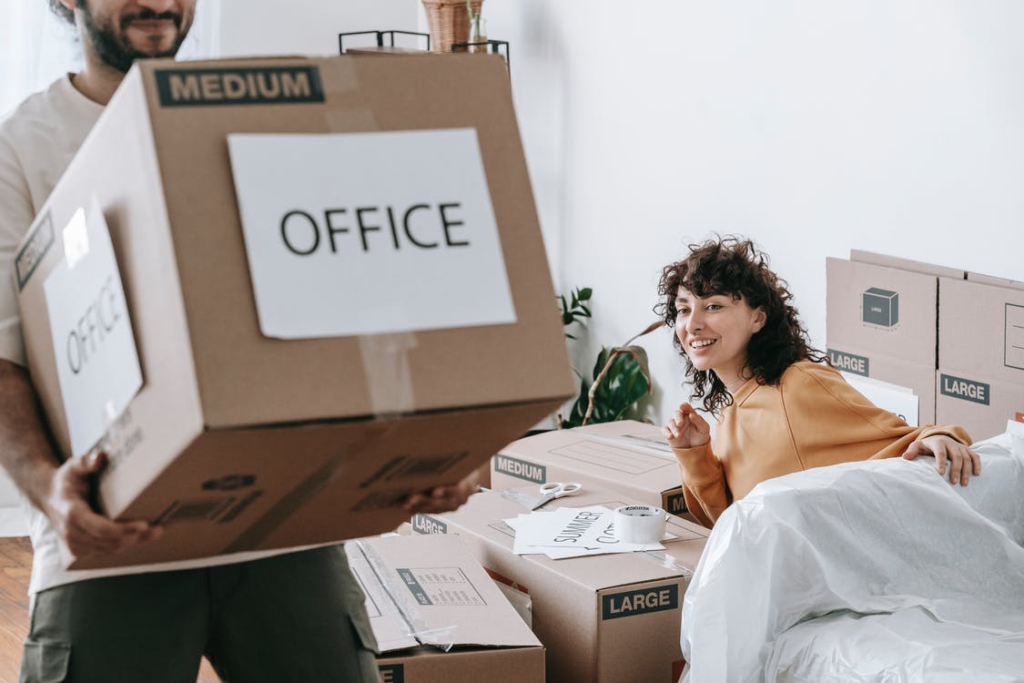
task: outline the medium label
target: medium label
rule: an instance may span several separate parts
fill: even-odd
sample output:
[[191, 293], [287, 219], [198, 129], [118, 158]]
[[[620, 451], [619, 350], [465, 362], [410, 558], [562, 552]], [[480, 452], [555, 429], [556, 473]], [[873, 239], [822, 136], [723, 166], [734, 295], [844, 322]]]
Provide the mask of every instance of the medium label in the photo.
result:
[[510, 476], [527, 481], [540, 484], [546, 483], [546, 467], [500, 454], [495, 456], [495, 471]]
[[984, 405], [990, 405], [990, 384], [966, 379], [940, 373], [940, 390], [943, 395]]
[[165, 107], [256, 104], [315, 103], [325, 101], [318, 67], [261, 67], [255, 68], [161, 70], [154, 72], [161, 105]]
[[867, 377], [869, 374], [869, 358], [832, 349], [828, 349], [830, 361], [834, 368]]
[[618, 593], [602, 596], [603, 620], [607, 620], [676, 609], [679, 603], [678, 585], [673, 584], [649, 589], [637, 590]]

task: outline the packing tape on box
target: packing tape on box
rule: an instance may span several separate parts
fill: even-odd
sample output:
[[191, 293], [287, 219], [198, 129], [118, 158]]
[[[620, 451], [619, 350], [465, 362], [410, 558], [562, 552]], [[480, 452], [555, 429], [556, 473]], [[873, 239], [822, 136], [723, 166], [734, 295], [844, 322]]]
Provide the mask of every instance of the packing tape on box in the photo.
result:
[[659, 543], [664, 535], [667, 518], [667, 514], [662, 508], [646, 505], [628, 505], [614, 509], [614, 522], [616, 535], [619, 540], [628, 543]]
[[450, 651], [454, 644], [454, 635], [457, 625], [440, 628], [427, 628], [426, 623], [410, 593], [409, 589], [400, 578], [392, 576], [386, 564], [375, 550], [367, 544], [356, 540], [346, 542], [354, 545], [365, 560], [401, 617], [407, 628], [407, 635], [416, 639], [420, 644], [436, 647], [446, 652]]
[[419, 345], [415, 333], [407, 332], [403, 333], [359, 336], [359, 345], [372, 414], [379, 419], [386, 418], [413, 412], [415, 407], [415, 398], [409, 353]]
[[[327, 106], [325, 116], [328, 132], [374, 132], [380, 130], [373, 109], [367, 106], [362, 91], [359, 87], [358, 59], [350, 57], [341, 57], [319, 62]], [[338, 160], [342, 163], [359, 163], [359, 160]]]

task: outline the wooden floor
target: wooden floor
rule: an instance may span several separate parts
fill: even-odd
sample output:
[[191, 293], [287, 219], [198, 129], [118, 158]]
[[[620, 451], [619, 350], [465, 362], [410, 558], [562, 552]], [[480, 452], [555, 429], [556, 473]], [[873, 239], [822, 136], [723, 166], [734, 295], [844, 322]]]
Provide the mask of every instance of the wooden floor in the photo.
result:
[[[0, 538], [0, 683], [17, 683], [22, 651], [22, 644], [28, 630], [28, 589], [32, 556], [31, 546], [27, 538]], [[196, 683], [219, 683], [219, 679], [205, 658]]]

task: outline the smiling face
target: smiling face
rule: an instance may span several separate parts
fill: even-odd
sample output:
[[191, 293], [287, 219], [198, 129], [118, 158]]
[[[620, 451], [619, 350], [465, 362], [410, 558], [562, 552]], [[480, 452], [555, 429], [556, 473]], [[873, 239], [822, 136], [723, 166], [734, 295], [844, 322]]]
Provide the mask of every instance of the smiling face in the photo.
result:
[[171, 57], [176, 54], [192, 23], [195, 9], [195, 0], [63, 0], [65, 5], [78, 8], [87, 50], [92, 52], [99, 60], [120, 72], [125, 73], [135, 59], [151, 57]]
[[676, 316], [675, 331], [681, 346], [696, 370], [713, 370], [733, 394], [748, 378], [744, 373], [747, 362], [747, 349], [752, 336], [764, 326], [766, 315], [762, 309], [750, 307], [744, 299], [730, 294], [711, 294], [705, 297], [698, 297], [683, 287], [679, 287], [675, 301]]

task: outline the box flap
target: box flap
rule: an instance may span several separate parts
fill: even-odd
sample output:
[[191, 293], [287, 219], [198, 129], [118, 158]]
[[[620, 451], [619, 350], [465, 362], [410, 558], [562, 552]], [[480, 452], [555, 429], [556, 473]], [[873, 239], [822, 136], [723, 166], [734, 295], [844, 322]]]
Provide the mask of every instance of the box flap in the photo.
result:
[[367, 595], [366, 603], [375, 635], [383, 652], [417, 646], [421, 643], [442, 646], [540, 647], [540, 643], [484, 570], [462, 545], [457, 536], [399, 536], [358, 539], [345, 545], [352, 569]]
[[[549, 466], [573, 472], [613, 490], [633, 487], [661, 493], [679, 486], [679, 473], [677, 460], [657, 427], [636, 421], [626, 420], [542, 433], [518, 440], [503, 448], [494, 461], [494, 472], [505, 472], [523, 479], [528, 479], [529, 472], [521, 471], [533, 467], [539, 472]], [[551, 478], [544, 476], [539, 484]]]
[[851, 249], [850, 254], [850, 261], [871, 264], [935, 276], [964, 279], [965, 274], [963, 270], [915, 261], [908, 259], [859, 250]]

